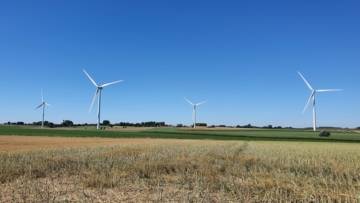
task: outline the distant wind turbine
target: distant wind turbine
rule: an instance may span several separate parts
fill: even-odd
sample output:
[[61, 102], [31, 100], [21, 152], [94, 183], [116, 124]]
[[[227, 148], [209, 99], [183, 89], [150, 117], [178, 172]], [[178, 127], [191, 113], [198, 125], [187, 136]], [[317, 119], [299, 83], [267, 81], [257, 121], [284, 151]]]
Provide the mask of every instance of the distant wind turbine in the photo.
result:
[[309, 106], [312, 101], [313, 113], [313, 131], [315, 132], [317, 127], [317, 123], [316, 108], [316, 94], [322, 92], [331, 92], [342, 91], [342, 89], [321, 89], [319, 90], [313, 89], [311, 85], [310, 84], [300, 72], [298, 72], [298, 73], [305, 83], [310, 90], [311, 92], [310, 96], [303, 110], [303, 114]]
[[191, 106], [192, 104], [193, 110], [193, 128], [196, 128], [196, 124], [197, 120], [196, 121], [197, 117], [197, 107], [207, 102], [205, 101], [198, 103], [196, 103], [196, 104], [192, 102], [186, 98], [184, 98]]
[[103, 87], [104, 88], [108, 86], [122, 82], [124, 81], [122, 80], [115, 81], [113, 82], [107, 83], [100, 85], [98, 85], [95, 81], [86, 71], [87, 70], [82, 70], [96, 88], [96, 90], [89, 109], [89, 113], [92, 110], [96, 99], [98, 98], [98, 116], [97, 127], [98, 131], [100, 128], [100, 124], [101, 106], [101, 99]]
[[51, 105], [49, 104], [45, 101], [44, 100], [43, 91], [41, 91], [41, 99], [42, 101], [40, 105], [35, 108], [35, 110], [40, 109], [38, 108], [42, 108], [42, 123], [41, 128], [45, 127], [44, 126], [45, 113], [45, 109], [48, 105], [49, 106]]

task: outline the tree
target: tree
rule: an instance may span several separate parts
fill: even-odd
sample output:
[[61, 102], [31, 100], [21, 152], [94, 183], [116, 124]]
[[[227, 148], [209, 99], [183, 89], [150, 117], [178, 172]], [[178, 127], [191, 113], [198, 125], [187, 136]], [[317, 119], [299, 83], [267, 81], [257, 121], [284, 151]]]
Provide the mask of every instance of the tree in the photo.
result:
[[328, 131], [324, 130], [320, 132], [319, 136], [322, 137], [330, 137], [331, 133]]
[[49, 128], [54, 128], [55, 126], [55, 124], [51, 122], [47, 121], [44, 121], [44, 126], [51, 127]]
[[38, 125], [36, 126], [41, 125], [42, 122], [40, 121], [36, 122], [33, 122], [32, 125]]
[[107, 126], [111, 125], [111, 122], [108, 120], [104, 120], [102, 124], [103, 125]]
[[265, 126], [262, 128], [271, 129], [274, 127], [271, 125], [267, 125], [269, 126]]
[[244, 128], [252, 128], [254, 127], [250, 124], [246, 124], [248, 125], [244, 126]]
[[63, 120], [62, 124], [61, 125], [61, 126], [66, 127], [71, 127], [75, 124], [70, 120]]
[[142, 127], [161, 127], [166, 126], [166, 123], [164, 122], [160, 122], [151, 121], [147, 122], [135, 123], [124, 122], [116, 123], [115, 126], [125, 126]]

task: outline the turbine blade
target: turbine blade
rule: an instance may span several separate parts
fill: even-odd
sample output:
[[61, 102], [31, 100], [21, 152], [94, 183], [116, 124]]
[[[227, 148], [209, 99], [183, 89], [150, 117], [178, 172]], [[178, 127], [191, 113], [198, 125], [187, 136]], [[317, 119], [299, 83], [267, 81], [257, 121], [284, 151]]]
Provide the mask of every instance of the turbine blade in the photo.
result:
[[301, 73], [302, 72], [298, 72], [298, 73], [303, 80], [310, 90], [314, 90], [313, 89], [312, 87], [309, 83]]
[[304, 113], [307, 109], [309, 106], [314, 95], [314, 93], [312, 93], [309, 98], [304, 108], [302, 113]]
[[105, 87], [115, 84], [122, 82], [123, 82], [123, 80], [120, 80], [116, 81], [108, 83], [101, 85], [101, 87]]
[[44, 102], [43, 89], [41, 89], [41, 96], [42, 102]]
[[50, 106], [52, 105], [46, 102], [45, 103], [46, 106]]
[[35, 110], [39, 109], [40, 108], [45, 104], [43, 103], [40, 104], [40, 105], [35, 108]]
[[93, 108], [95, 102], [99, 92], [99, 89], [97, 89], [93, 97], [89, 110], [89, 112], [91, 112]]
[[184, 98], [190, 105], [194, 105], [191, 101], [186, 98]]
[[97, 83], [93, 80], [91, 76], [87, 73], [85, 69], [83, 69], [83, 71], [85, 74], [93, 84], [97, 87], [98, 87]]
[[343, 91], [342, 89], [324, 89], [320, 90], [316, 90], [316, 92], [330, 92]]
[[206, 103], [208, 101], [202, 101], [204, 102], [197, 103], [196, 106], [199, 106]]

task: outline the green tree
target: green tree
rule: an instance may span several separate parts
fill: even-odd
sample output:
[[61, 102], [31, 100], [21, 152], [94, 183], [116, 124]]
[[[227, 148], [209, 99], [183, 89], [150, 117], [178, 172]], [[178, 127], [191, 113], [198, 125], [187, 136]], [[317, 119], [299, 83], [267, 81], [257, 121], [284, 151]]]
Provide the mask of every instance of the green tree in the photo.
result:
[[70, 120], [63, 120], [62, 124], [61, 125], [61, 126], [66, 127], [71, 127], [75, 124]]
[[102, 124], [102, 125], [109, 126], [111, 125], [111, 122], [108, 120], [104, 120]]

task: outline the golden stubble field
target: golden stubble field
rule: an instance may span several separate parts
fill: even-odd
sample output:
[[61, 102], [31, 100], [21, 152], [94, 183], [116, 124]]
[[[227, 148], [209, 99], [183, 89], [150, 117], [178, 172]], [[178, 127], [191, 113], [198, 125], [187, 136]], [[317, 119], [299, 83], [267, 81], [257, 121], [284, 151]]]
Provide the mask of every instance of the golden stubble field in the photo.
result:
[[[152, 141], [149, 139], [125, 139], [103, 138], [87, 138], [65, 137], [61, 137], [23, 136], [0, 136], [0, 152], [21, 152], [51, 149], [77, 148], [88, 147], [111, 146], [121, 144], [131, 144], [135, 142], [138, 144], [146, 144]], [[166, 140], [159, 140], [159, 142], [163, 142]]]
[[329, 201], [358, 202], [360, 195], [360, 148], [358, 144], [297, 142], [263, 142], [187, 140], [141, 139], [64, 138], [0, 136], [0, 202], [150, 202], [259, 202], [302, 201], [324, 202]]

